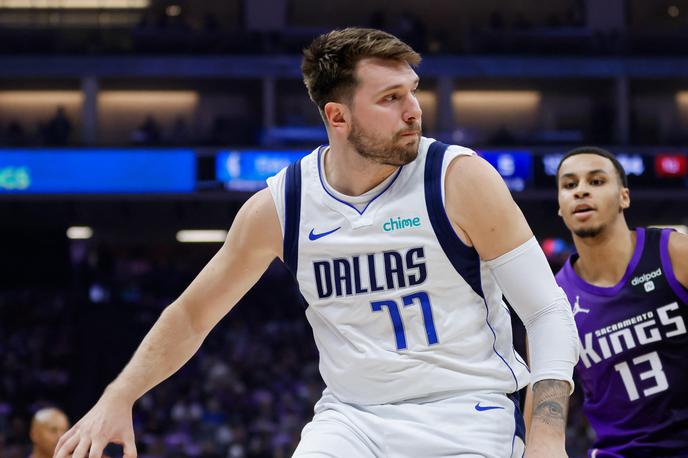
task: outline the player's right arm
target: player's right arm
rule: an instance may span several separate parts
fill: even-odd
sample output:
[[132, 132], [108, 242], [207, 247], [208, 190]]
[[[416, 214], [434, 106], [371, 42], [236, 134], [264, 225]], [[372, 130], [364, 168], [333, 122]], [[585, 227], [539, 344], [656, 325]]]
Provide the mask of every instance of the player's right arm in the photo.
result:
[[224, 244], [177, 300], [166, 308], [143, 340], [132, 358], [119, 375], [107, 388], [95, 406], [61, 438], [54, 454], [55, 458], [101, 457], [104, 447], [110, 442], [123, 444], [125, 458], [136, 457], [132, 419], [132, 409], [135, 401], [153, 387], [170, 376], [191, 358], [211, 330], [219, 321], [257, 281], [274, 259], [282, 256], [282, 235], [276, 209], [269, 191], [265, 189], [252, 196], [237, 214]]
[[669, 239], [668, 248], [672, 269], [677, 280], [684, 288], [688, 288], [688, 235], [677, 232], [672, 232]]
[[506, 298], [524, 323], [530, 344], [531, 382], [533, 386], [533, 414], [525, 457], [565, 457], [565, 430], [569, 395], [573, 388], [572, 371], [578, 357], [578, 337], [570, 306], [563, 291], [559, 288], [543, 253], [524, 217], [497, 171], [484, 160], [473, 155], [455, 158], [447, 169], [446, 188], [446, 211], [460, 238], [468, 245], [473, 246], [490, 271]]

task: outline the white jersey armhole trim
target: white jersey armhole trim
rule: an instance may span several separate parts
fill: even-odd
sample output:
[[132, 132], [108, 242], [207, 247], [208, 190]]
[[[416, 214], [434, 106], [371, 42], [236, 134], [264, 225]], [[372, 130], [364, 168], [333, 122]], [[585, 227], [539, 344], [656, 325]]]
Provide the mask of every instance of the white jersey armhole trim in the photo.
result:
[[286, 167], [275, 175], [270, 177], [266, 180], [268, 188], [274, 201], [283, 237], [284, 237], [285, 213], [285, 185]]

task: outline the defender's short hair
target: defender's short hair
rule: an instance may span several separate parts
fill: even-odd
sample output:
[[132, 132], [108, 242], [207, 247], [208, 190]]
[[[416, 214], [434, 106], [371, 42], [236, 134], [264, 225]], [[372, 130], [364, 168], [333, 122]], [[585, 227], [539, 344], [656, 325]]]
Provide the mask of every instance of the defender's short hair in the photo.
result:
[[594, 154], [605, 158], [611, 161], [617, 173], [619, 180], [623, 187], [628, 187], [628, 179], [625, 171], [622, 165], [614, 155], [614, 154], [609, 151], [599, 147], [593, 146], [582, 146], [571, 150], [565, 153], [558, 165], [556, 175], [558, 183], [559, 177], [559, 172], [562, 165], [565, 160], [573, 156], [581, 154]]

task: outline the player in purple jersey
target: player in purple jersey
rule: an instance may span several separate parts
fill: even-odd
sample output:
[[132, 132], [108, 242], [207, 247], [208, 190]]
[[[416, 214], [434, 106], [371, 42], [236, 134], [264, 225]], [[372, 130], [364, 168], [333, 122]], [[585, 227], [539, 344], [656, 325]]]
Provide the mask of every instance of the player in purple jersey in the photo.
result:
[[688, 289], [688, 236], [668, 230], [645, 228], [629, 229], [623, 212], [631, 204], [625, 171], [611, 153], [595, 147], [581, 147], [567, 153], [560, 162], [557, 174], [559, 213], [572, 235], [577, 251], [557, 274], [556, 279], [570, 300], [581, 343], [581, 357], [576, 367], [576, 372], [584, 393], [584, 412], [598, 436], [590, 453], [590, 457], [688, 457]]

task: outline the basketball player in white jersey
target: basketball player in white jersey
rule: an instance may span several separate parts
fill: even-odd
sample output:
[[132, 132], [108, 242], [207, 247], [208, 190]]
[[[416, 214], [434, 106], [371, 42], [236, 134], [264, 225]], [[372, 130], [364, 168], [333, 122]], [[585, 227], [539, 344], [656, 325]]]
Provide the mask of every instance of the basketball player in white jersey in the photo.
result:
[[[320, 371], [327, 386], [293, 456], [302, 457], [523, 457], [565, 457], [564, 434], [572, 371], [578, 357], [578, 345], [570, 305], [557, 285], [536, 240], [497, 172], [470, 150], [421, 137], [421, 111], [416, 94], [420, 56], [394, 36], [377, 30], [350, 28], [321, 35], [305, 50], [302, 69], [309, 94], [322, 114], [330, 142], [268, 180], [269, 188], [255, 194], [238, 213], [224, 245], [182, 295], [164, 311], [124, 370], [108, 387], [96, 406], [60, 439], [56, 458], [97, 456], [108, 442], [123, 443], [126, 457], [136, 456], [131, 417], [134, 401], [181, 367], [197, 350], [208, 333], [258, 279], [275, 257], [282, 258], [298, 281], [320, 355]], [[509, 314], [501, 299], [504, 293], [525, 324], [531, 344], [531, 375], [512, 347]], [[513, 395], [530, 381], [534, 383], [534, 421], [525, 453], [522, 419]]]

